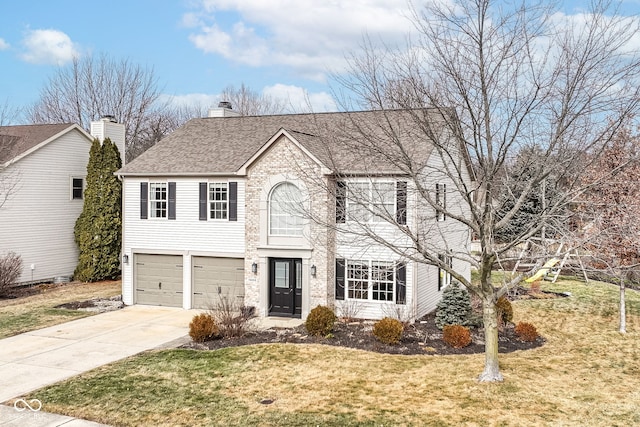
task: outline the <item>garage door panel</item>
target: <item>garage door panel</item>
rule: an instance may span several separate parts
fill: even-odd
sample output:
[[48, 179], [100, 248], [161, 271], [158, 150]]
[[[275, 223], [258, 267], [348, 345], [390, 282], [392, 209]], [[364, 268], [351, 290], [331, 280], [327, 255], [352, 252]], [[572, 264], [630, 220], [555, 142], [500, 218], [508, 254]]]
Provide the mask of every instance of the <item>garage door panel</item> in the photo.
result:
[[193, 259], [193, 307], [198, 308], [205, 309], [214, 307], [220, 299], [220, 297], [227, 297], [239, 305], [242, 305], [244, 300], [244, 260], [240, 258], [195, 257]]
[[141, 304], [182, 307], [183, 295], [183, 291], [182, 256], [177, 255], [135, 254], [135, 263], [136, 271], [135, 275], [136, 293], [136, 303]]

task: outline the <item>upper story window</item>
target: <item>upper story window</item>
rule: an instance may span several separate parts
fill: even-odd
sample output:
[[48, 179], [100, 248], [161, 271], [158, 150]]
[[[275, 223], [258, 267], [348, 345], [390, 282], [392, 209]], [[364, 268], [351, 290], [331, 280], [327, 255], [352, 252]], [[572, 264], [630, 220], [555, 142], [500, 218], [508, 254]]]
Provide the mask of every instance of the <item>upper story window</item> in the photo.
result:
[[74, 201], [75, 200], [83, 199], [84, 181], [84, 178], [72, 178], [71, 187], [71, 197]]
[[302, 198], [301, 191], [293, 184], [288, 182], [284, 182], [277, 185], [271, 192], [269, 199], [269, 234], [273, 235], [288, 236], [301, 236], [303, 232], [303, 221]]
[[167, 183], [149, 183], [149, 202], [150, 218], [167, 218], [167, 204], [168, 198], [167, 187]]
[[209, 210], [211, 219], [219, 219], [226, 220], [228, 217], [228, 183], [209, 183]]
[[407, 183], [403, 181], [396, 182], [392, 181], [368, 182], [356, 181], [347, 183], [339, 181], [336, 187], [336, 223], [342, 223], [352, 221], [363, 223], [370, 222], [378, 223], [395, 221], [399, 224], [406, 224]]

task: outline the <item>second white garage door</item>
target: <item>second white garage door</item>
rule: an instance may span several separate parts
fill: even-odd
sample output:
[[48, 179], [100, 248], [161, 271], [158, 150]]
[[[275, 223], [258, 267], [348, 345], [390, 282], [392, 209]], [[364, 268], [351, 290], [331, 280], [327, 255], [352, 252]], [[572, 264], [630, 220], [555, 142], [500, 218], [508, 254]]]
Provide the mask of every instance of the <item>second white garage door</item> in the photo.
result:
[[229, 301], [233, 301], [238, 307], [242, 305], [244, 300], [244, 259], [240, 258], [204, 257], [194, 257], [192, 261], [193, 271], [193, 308], [206, 309], [215, 307], [221, 297], [226, 297]]

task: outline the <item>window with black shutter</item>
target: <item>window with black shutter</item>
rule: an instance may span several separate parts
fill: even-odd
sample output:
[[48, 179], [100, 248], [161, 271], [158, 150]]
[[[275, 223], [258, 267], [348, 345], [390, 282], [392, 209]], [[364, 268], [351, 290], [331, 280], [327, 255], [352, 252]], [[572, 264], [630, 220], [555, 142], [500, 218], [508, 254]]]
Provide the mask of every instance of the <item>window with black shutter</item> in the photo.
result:
[[407, 224], [407, 181], [397, 181], [396, 202], [396, 220], [398, 224], [403, 225]]
[[335, 296], [336, 300], [345, 300], [345, 259], [336, 259], [335, 276]]
[[140, 182], [140, 219], [148, 219], [148, 182]]

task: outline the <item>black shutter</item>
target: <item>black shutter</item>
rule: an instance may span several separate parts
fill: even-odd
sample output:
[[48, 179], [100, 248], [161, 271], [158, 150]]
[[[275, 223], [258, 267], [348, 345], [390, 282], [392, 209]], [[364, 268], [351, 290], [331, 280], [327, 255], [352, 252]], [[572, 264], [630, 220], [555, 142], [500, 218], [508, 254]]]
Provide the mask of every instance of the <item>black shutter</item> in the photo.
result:
[[343, 181], [336, 181], [336, 223], [345, 223], [346, 219], [346, 183]]
[[148, 219], [148, 182], [141, 182], [140, 185], [140, 219]]
[[407, 221], [407, 181], [397, 181], [396, 202], [396, 220], [398, 224], [402, 225], [406, 225]]
[[[444, 276], [445, 272], [442, 268], [438, 267], [438, 291], [442, 290], [444, 280]], [[445, 260], [444, 255], [438, 255], [438, 260], [442, 262]]]
[[399, 263], [396, 268], [396, 304], [406, 304], [406, 263]]
[[345, 300], [345, 259], [336, 259], [335, 278], [335, 296], [336, 300]]
[[176, 182], [168, 182], [168, 220], [176, 220]]
[[199, 220], [206, 221], [208, 217], [207, 212], [207, 200], [208, 184], [205, 182], [201, 182], [199, 185]]
[[237, 221], [237, 182], [229, 182], [228, 188], [229, 190], [229, 221]]

